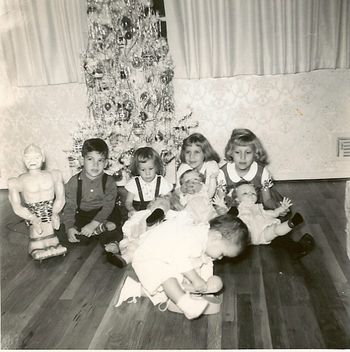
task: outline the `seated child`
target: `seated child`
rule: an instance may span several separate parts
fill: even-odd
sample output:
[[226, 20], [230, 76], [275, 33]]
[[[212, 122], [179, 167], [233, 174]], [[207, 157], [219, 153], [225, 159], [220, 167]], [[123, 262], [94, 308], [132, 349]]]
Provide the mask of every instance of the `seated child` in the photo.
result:
[[238, 218], [225, 214], [212, 219], [209, 224], [195, 225], [176, 221], [176, 218], [163, 222], [159, 225], [151, 228], [141, 242], [134, 255], [132, 265], [144, 290], [152, 297], [160, 292], [164, 292], [167, 297], [181, 310], [188, 319], [194, 319], [200, 316], [209, 304], [204, 298], [192, 298], [190, 294], [185, 292], [182, 282], [185, 277], [194, 291], [201, 293], [208, 293], [213, 289], [208, 279], [206, 282], [198, 273], [198, 269], [208, 261], [220, 259], [225, 256], [234, 257], [241, 253], [248, 241], [248, 230], [245, 224]]
[[[66, 254], [67, 248], [59, 244], [58, 239], [54, 232], [54, 229], [58, 230], [60, 226], [60, 221], [59, 214], [63, 207], [65, 202], [64, 186], [61, 174], [59, 170], [46, 171], [41, 169], [45, 159], [44, 153], [38, 145], [31, 144], [25, 148], [23, 155], [23, 161], [28, 171], [15, 178], [10, 178], [8, 182], [9, 194], [9, 200], [14, 211], [17, 215], [26, 220], [30, 230], [28, 251], [34, 260], [42, 260], [47, 258]], [[21, 205], [21, 193], [23, 197], [25, 204]]]
[[81, 172], [71, 177], [65, 187], [66, 195], [66, 203], [63, 216], [64, 222], [68, 237], [69, 242], [89, 241], [89, 237], [99, 235], [100, 241], [104, 246], [106, 251], [113, 249], [118, 248], [117, 242], [122, 238], [121, 223], [122, 219], [120, 211], [116, 205], [117, 189], [116, 184], [112, 176], [108, 175], [104, 171], [108, 163], [108, 156], [109, 152], [107, 144], [101, 138], [95, 138], [84, 141], [82, 148], [82, 159], [81, 161], [83, 168]]
[[135, 176], [126, 184], [125, 189], [128, 191], [125, 202], [129, 217], [133, 215], [136, 211], [145, 210], [150, 202], [159, 196], [168, 194], [172, 191], [173, 187], [162, 175], [163, 173], [163, 166], [162, 161], [158, 153], [152, 147], [145, 147], [135, 150], [130, 167], [131, 173]]

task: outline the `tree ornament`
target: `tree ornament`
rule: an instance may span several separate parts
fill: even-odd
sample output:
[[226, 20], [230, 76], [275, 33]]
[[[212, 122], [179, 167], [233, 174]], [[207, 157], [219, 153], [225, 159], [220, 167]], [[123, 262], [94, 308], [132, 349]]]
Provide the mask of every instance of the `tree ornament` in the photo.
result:
[[127, 100], [123, 102], [123, 108], [129, 111], [132, 111], [134, 107], [134, 105], [132, 101], [131, 100]]
[[125, 121], [129, 121], [130, 119], [131, 114], [130, 111], [129, 111], [125, 109], [120, 109], [118, 112], [118, 116], [120, 120]]
[[142, 62], [141, 58], [135, 55], [133, 58], [132, 62], [132, 66], [135, 68], [139, 68], [142, 67]]
[[109, 111], [111, 109], [112, 105], [109, 103], [105, 103], [104, 108], [105, 106], [106, 111]]
[[143, 92], [140, 96], [140, 100], [144, 102], [148, 99], [148, 93], [147, 92]]
[[132, 39], [133, 34], [129, 31], [128, 30], [125, 34], [125, 38], [128, 40]]
[[146, 112], [142, 111], [140, 111], [139, 116], [142, 121], [146, 121], [148, 118], [148, 116]]
[[129, 18], [125, 16], [123, 16], [121, 20], [122, 26], [123, 28], [127, 30], [128, 29], [131, 27], [132, 23], [130, 19], [131, 18]]

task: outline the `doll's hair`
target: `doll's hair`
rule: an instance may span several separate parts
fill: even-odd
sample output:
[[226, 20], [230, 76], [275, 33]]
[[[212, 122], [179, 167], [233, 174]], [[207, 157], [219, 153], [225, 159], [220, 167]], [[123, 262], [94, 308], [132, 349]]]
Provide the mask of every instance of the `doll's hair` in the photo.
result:
[[138, 148], [134, 153], [131, 163], [130, 168], [131, 173], [135, 176], [140, 176], [139, 172], [140, 164], [143, 163], [147, 162], [149, 160], [153, 160], [156, 171], [156, 174], [161, 175], [163, 175], [164, 167], [160, 156], [157, 151], [150, 147], [141, 147], [143, 148]]
[[245, 185], [249, 185], [253, 187], [255, 190], [257, 194], [259, 190], [257, 188], [252, 182], [244, 180], [245, 181], [240, 181], [232, 190], [231, 196], [232, 200], [232, 202], [231, 206], [238, 206], [239, 204], [237, 200], [237, 190], [240, 186]]
[[187, 170], [181, 174], [179, 181], [180, 185], [184, 184], [183, 183], [184, 176], [192, 172], [197, 173], [199, 177], [201, 182], [204, 183], [205, 181], [205, 176], [197, 170], [195, 169], [190, 169], [188, 170]]
[[100, 153], [106, 159], [108, 159], [109, 153], [109, 149], [105, 141], [99, 138], [92, 138], [84, 141], [82, 148], [82, 155], [84, 158], [87, 154], [87, 153], [95, 151], [96, 152]]
[[259, 163], [263, 165], [268, 165], [268, 159], [267, 154], [259, 139], [251, 130], [243, 128], [244, 129], [233, 129], [231, 136], [225, 147], [225, 159], [229, 162], [233, 162], [233, 154], [235, 146], [252, 146], [254, 154], [254, 160]]
[[184, 139], [182, 145], [180, 154], [180, 158], [181, 162], [186, 162], [185, 157], [185, 151], [186, 147], [190, 146], [193, 144], [200, 147], [203, 152], [204, 156], [204, 161], [208, 161], [215, 160], [216, 162], [220, 162], [220, 158], [218, 154], [213, 148], [209, 142], [206, 137], [199, 133], [194, 133]]
[[226, 214], [215, 217], [209, 223], [211, 229], [215, 230], [221, 233], [224, 239], [235, 245], [239, 248], [241, 253], [245, 249], [249, 242], [249, 233], [248, 229], [246, 225], [240, 218], [233, 216], [229, 214]]

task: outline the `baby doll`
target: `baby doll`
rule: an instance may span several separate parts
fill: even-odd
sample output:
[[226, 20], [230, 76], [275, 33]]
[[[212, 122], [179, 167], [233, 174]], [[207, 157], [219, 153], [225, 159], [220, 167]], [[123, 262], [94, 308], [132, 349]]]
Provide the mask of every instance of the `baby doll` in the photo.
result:
[[235, 194], [236, 198], [235, 199], [238, 204], [238, 216], [247, 226], [249, 230], [251, 238], [251, 244], [255, 245], [264, 244], [268, 244], [277, 237], [285, 235], [290, 232], [293, 227], [303, 222], [303, 218], [300, 213], [295, 213], [294, 216], [287, 221], [281, 223], [281, 221], [277, 218], [287, 210], [292, 204], [290, 200], [284, 197], [280, 204], [281, 206], [273, 210], [265, 210], [262, 204], [257, 204], [257, 193], [253, 184], [249, 183], [243, 183], [236, 187]]
[[[28, 172], [24, 173], [17, 177], [9, 179], [8, 183], [9, 193], [9, 200], [14, 211], [17, 215], [26, 220], [30, 230], [30, 238], [28, 250], [29, 254], [36, 260], [42, 260], [47, 258], [65, 254], [68, 249], [60, 245], [57, 237], [54, 233], [54, 229], [58, 229], [60, 225], [59, 213], [62, 209], [65, 203], [64, 185], [60, 171], [56, 170], [49, 171], [41, 170], [42, 165], [45, 160], [44, 155], [40, 147], [32, 144], [25, 148], [23, 155], [23, 160]], [[21, 193], [26, 204], [21, 205]]]
[[155, 208], [151, 214], [146, 220], [147, 225], [150, 226], [164, 219], [168, 209], [169, 208], [173, 210], [185, 210], [192, 220], [194, 224], [206, 223], [211, 219], [217, 215], [209, 197], [207, 187], [204, 182], [204, 177], [195, 169], [190, 169], [183, 173], [180, 178], [180, 187], [173, 192], [169, 198], [169, 207], [162, 208], [152, 206]]

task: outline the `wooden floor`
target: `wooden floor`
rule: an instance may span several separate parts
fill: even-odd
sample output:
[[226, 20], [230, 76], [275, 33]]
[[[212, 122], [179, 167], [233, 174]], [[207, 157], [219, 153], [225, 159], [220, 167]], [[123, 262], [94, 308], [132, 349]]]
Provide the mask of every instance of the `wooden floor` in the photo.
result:
[[179, 314], [159, 311], [148, 299], [143, 298], [134, 304], [124, 304], [118, 308], [113, 307], [123, 280], [131, 269], [120, 270], [106, 262], [101, 247], [95, 242], [87, 246], [68, 244], [69, 252], [66, 257], [51, 258], [41, 263], [31, 260], [27, 254], [27, 229], [12, 212], [7, 199], [7, 191], [0, 191], [1, 229], [1, 329], [2, 349], [244, 349], [298, 348], [309, 349], [322, 348], [337, 349], [350, 348], [350, 263], [346, 254], [344, 200], [345, 181], [302, 181], [298, 182], [279, 183], [280, 192], [294, 200], [295, 207], [304, 215], [306, 224], [292, 234], [296, 240], [305, 232], [311, 232], [317, 241], [317, 248], [301, 260], [293, 261], [283, 250], [265, 246], [253, 247], [244, 257], [234, 260], [225, 260], [215, 264], [215, 272], [222, 277], [225, 285], [221, 312], [217, 315], [203, 316], [197, 320], [189, 321]]

